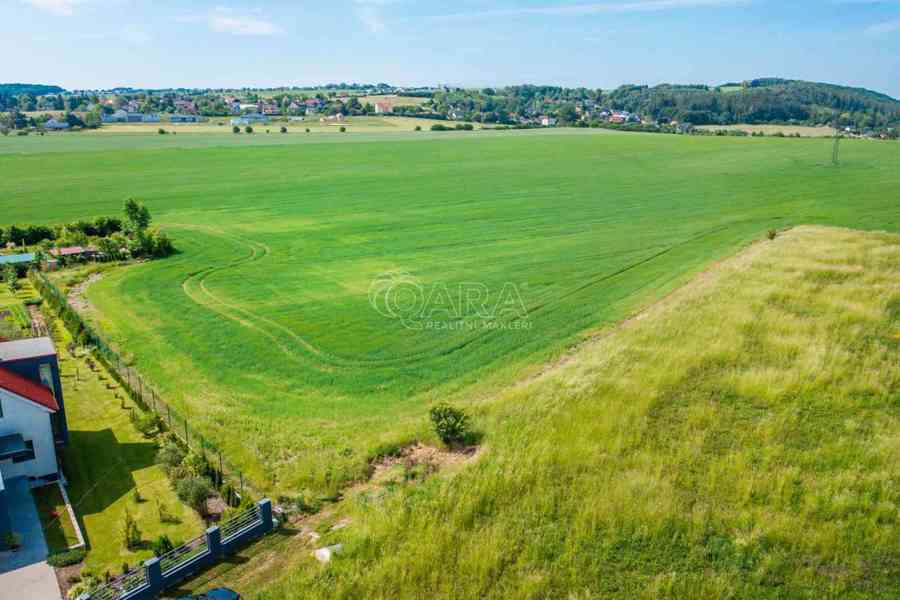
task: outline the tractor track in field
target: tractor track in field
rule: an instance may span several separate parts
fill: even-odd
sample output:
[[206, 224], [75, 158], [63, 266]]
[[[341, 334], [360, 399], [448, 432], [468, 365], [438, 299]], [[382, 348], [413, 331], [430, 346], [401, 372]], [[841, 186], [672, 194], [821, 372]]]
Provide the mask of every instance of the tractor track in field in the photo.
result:
[[[435, 357], [450, 355], [492, 335], [501, 333], [501, 329], [483, 329], [449, 347], [384, 359], [369, 359], [345, 357], [328, 352], [284, 325], [220, 298], [207, 287], [207, 279], [217, 273], [262, 260], [271, 254], [271, 250], [266, 244], [227, 234], [221, 230], [193, 225], [175, 225], [183, 228], [200, 230], [208, 234], [228, 240], [249, 250], [246, 255], [223, 264], [211, 266], [188, 274], [182, 282], [183, 292], [195, 303], [271, 340], [282, 353], [297, 361], [322, 363], [330, 368], [374, 367], [413, 363]], [[724, 231], [746, 221], [737, 221], [703, 230], [681, 241], [665, 246], [660, 250], [611, 272], [601, 273], [547, 301], [525, 307], [528, 315], [550, 309], [564, 300], [595, 286], [654, 261], [679, 247], [695, 242], [707, 236]], [[303, 349], [304, 353], [298, 353], [296, 344]], [[290, 342], [285, 344], [285, 335]]]

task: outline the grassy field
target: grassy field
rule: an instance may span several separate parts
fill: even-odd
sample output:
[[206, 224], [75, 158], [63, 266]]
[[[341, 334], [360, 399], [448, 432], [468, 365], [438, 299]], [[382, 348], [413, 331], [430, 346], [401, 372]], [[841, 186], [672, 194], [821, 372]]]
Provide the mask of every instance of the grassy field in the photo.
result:
[[[426, 129], [436, 123], [445, 123], [445, 121], [407, 117], [348, 117], [342, 121], [331, 121], [321, 122], [319, 116], [310, 116], [301, 121], [273, 120], [266, 124], [253, 125], [256, 135], [264, 134], [268, 130], [273, 134], [278, 134], [281, 126], [287, 127], [289, 134], [305, 134], [308, 128], [311, 133], [336, 132], [342, 127], [346, 128], [346, 133], [386, 133], [414, 131], [416, 125]], [[78, 132], [77, 135], [97, 135], [130, 133], [157, 134], [160, 127], [178, 134], [220, 134], [233, 135], [231, 123], [232, 117], [215, 117], [201, 123], [191, 124], [154, 123], [142, 124], [108, 124], [96, 130]]]
[[[379, 448], [425, 436], [426, 403], [438, 398], [474, 399], [528, 373], [584, 337], [666, 293], [712, 261], [762, 236], [767, 229], [808, 222], [900, 231], [896, 197], [900, 145], [848, 141], [840, 168], [831, 167], [828, 140], [737, 139], [569, 132], [556, 134], [510, 133], [367, 139], [367, 143], [331, 139], [315, 144], [154, 148], [135, 142], [136, 149], [96, 152], [89, 145], [53, 156], [53, 177], [47, 176], [47, 156], [25, 142], [26, 154], [0, 154], [4, 222], [54, 222], [118, 212], [126, 196], [143, 199], [183, 252], [177, 257], [120, 270], [88, 288], [95, 317], [158, 387], [261, 486], [270, 491], [332, 493], [364, 472], [368, 458]], [[372, 308], [369, 295], [386, 281], [400, 286], [413, 280], [445, 310], [411, 323]], [[476, 303], [455, 316], [452, 298], [473, 286], [485, 294], [487, 307], [513, 296], [513, 311], [491, 321]]]
[[769, 136], [780, 132], [786, 135], [791, 135], [798, 134], [803, 137], [832, 137], [834, 134], [834, 129], [827, 126], [778, 125], [762, 125], [739, 124], [735, 125], [707, 125], [698, 127], [699, 129], [712, 130], [740, 130], [749, 133], [757, 133], [762, 132]]
[[603, 338], [589, 342], [540, 377], [478, 405], [475, 424], [486, 433], [487, 448], [465, 468], [377, 498], [363, 496], [342, 503], [350, 524], [319, 542], [344, 543], [344, 552], [323, 568], [293, 538], [268, 540], [260, 546], [258, 558], [276, 551], [295, 566], [275, 585], [269, 563], [259, 560], [220, 569], [203, 580], [206, 586], [232, 584], [253, 599], [348, 598], [449, 598], [458, 599], [593, 598], [699, 599], [704, 598], [896, 598], [900, 592], [900, 247], [900, 235], [803, 226], [757, 244], [697, 277], [693, 282]]

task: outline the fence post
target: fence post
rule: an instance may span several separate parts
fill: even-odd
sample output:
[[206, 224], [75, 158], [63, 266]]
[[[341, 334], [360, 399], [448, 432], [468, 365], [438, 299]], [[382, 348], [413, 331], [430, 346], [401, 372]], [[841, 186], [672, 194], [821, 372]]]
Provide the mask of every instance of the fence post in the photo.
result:
[[261, 530], [263, 534], [270, 532], [274, 528], [271, 502], [268, 498], [258, 501], [257, 505], [259, 509], [260, 518], [262, 522], [262, 528]]
[[221, 540], [221, 532], [218, 526], [214, 526], [207, 529], [205, 534], [207, 545], [211, 558], [217, 560], [222, 555], [223, 551]]
[[158, 557], [154, 557], [144, 562], [144, 566], [146, 575], [146, 579], [151, 591], [154, 596], [159, 594], [163, 591], [164, 587], [160, 561]]

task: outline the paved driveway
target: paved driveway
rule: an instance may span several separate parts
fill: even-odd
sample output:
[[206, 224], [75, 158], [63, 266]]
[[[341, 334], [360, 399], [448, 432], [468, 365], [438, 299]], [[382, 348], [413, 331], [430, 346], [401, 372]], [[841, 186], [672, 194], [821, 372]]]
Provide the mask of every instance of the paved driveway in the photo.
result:
[[45, 561], [48, 551], [37, 510], [26, 478], [17, 478], [5, 481], [10, 520], [14, 531], [22, 536], [23, 545], [18, 552], [8, 552], [0, 553], [0, 600], [59, 600], [60, 595], [54, 571]]

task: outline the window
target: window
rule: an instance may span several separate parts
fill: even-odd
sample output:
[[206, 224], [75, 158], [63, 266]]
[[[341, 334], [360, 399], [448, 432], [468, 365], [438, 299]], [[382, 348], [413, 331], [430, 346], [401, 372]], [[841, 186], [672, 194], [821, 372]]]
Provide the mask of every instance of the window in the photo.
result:
[[29, 461], [34, 460], [36, 456], [34, 450], [34, 442], [30, 440], [25, 442], [26, 450], [17, 454], [12, 457], [12, 463], [20, 463]]

